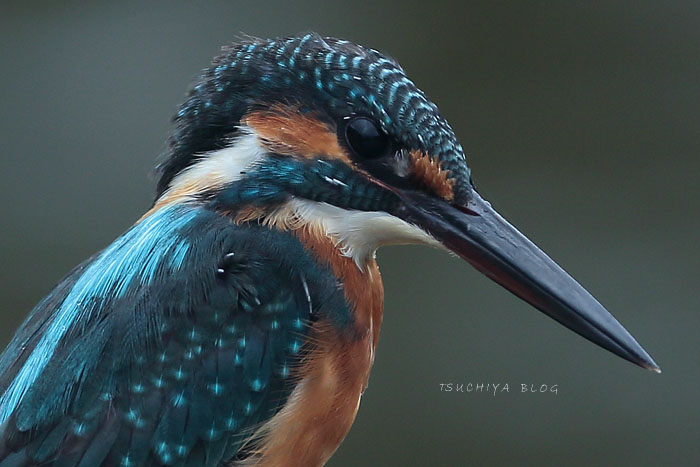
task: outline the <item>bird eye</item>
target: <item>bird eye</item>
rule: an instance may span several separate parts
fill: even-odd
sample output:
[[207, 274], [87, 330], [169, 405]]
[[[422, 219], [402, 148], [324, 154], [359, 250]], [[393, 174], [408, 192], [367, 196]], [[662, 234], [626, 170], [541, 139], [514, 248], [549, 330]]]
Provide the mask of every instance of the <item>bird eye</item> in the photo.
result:
[[348, 145], [354, 153], [358, 156], [371, 159], [380, 157], [386, 154], [389, 143], [389, 136], [381, 130], [373, 120], [363, 117], [356, 117], [348, 122], [345, 131], [346, 140]]

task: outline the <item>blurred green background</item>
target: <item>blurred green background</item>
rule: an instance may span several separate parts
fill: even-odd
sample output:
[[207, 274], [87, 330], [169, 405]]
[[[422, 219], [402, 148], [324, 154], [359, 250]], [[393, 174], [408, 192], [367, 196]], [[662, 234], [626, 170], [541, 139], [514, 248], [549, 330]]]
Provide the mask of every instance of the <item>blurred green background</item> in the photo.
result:
[[[358, 41], [392, 54], [440, 107], [462, 141], [481, 193], [597, 296], [640, 341], [664, 369], [662, 376], [645, 372], [579, 338], [485, 279], [464, 263], [440, 252], [418, 247], [389, 247], [378, 253], [386, 288], [385, 322], [374, 371], [353, 429], [331, 462], [331, 466], [374, 465], [700, 465], [700, 265], [700, 3], [695, 1], [437, 2], [433, 1], [273, 2], [4, 2], [0, 6], [0, 174], [1, 223], [0, 343], [3, 347], [28, 311], [72, 267], [119, 235], [149, 206], [155, 183], [147, 177], [168, 133], [169, 120], [190, 82], [222, 46], [241, 33], [265, 37], [313, 31]], [[441, 393], [440, 383], [509, 383], [510, 393]], [[521, 384], [558, 384], [558, 394], [521, 394]]]

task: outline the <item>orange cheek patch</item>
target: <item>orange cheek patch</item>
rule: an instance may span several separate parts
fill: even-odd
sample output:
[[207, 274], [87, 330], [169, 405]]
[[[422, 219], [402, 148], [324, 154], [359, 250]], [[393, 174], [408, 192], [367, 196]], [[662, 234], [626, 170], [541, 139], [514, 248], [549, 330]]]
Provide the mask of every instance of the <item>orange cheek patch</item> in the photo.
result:
[[455, 196], [453, 191], [455, 180], [449, 177], [449, 171], [442, 169], [439, 161], [431, 158], [423, 152], [418, 150], [414, 150], [409, 153], [412, 161], [412, 173], [415, 178], [420, 181], [429, 189], [434, 193], [451, 202]]
[[340, 159], [350, 164], [349, 154], [338, 143], [336, 128], [321, 121], [309, 114], [302, 113], [297, 109], [289, 107], [276, 106], [269, 109], [249, 113], [242, 120], [245, 124], [254, 129], [260, 138], [262, 145], [272, 152], [288, 156], [315, 157], [322, 156]]

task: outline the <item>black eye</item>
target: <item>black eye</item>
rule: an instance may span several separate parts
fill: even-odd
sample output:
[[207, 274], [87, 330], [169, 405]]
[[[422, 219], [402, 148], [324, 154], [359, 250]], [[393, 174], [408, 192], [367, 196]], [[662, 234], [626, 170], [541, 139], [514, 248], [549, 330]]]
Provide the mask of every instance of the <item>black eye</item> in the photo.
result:
[[363, 117], [357, 117], [348, 122], [345, 131], [345, 135], [347, 143], [354, 153], [359, 156], [365, 158], [377, 158], [386, 154], [389, 144], [389, 137], [370, 119]]

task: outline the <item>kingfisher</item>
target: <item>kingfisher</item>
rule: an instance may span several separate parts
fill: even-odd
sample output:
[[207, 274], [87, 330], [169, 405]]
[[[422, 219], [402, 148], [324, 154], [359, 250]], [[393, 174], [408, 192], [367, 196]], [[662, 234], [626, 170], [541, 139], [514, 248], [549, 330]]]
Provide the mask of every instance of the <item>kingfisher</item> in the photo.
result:
[[267, 40], [249, 38], [225, 48], [201, 74], [173, 119], [174, 128], [160, 165], [155, 201], [147, 212], [111, 244], [73, 269], [30, 313], [0, 358], [0, 466], [220, 466], [225, 465], [322, 466], [339, 446], [354, 421], [374, 360], [383, 314], [383, 287], [374, 252], [383, 244], [423, 244], [452, 252], [528, 303], [590, 341], [643, 368], [660, 371], [653, 359], [600, 303], [542, 251], [498, 214], [475, 188], [462, 146], [434, 103], [409, 79], [394, 58], [352, 42], [312, 34]]

